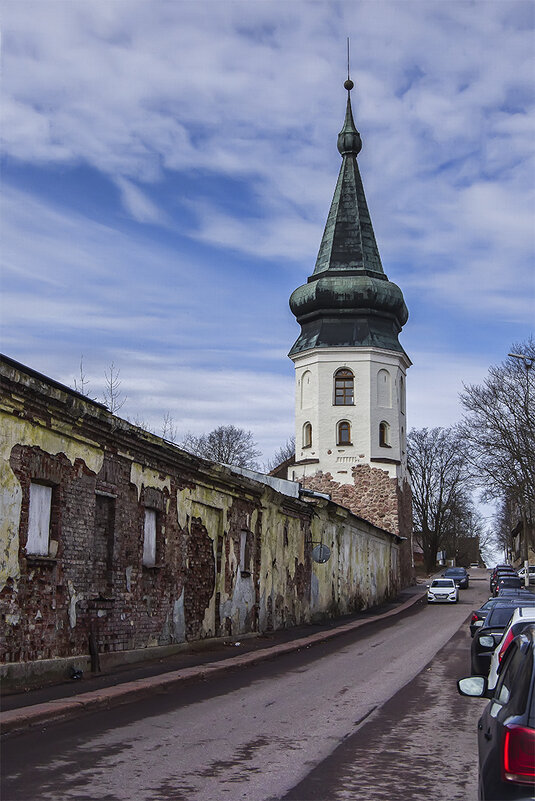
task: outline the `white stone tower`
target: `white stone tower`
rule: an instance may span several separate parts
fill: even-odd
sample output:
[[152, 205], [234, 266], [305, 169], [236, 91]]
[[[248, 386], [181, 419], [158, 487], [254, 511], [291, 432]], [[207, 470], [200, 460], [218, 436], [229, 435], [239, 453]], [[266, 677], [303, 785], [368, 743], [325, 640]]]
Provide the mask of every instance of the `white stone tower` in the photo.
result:
[[407, 478], [406, 439], [405, 374], [411, 362], [398, 341], [398, 335], [409, 316], [401, 290], [387, 278], [383, 270], [356, 160], [363, 144], [353, 121], [350, 96], [353, 83], [348, 79], [344, 85], [348, 92], [346, 118], [338, 139], [338, 148], [343, 160], [314, 271], [307, 283], [294, 291], [290, 300], [291, 308], [301, 326], [301, 333], [289, 354], [295, 365], [296, 383], [296, 458], [287, 475], [296, 481], [326, 473], [335, 483], [355, 485], [355, 467], [364, 465], [379, 468], [402, 485]]

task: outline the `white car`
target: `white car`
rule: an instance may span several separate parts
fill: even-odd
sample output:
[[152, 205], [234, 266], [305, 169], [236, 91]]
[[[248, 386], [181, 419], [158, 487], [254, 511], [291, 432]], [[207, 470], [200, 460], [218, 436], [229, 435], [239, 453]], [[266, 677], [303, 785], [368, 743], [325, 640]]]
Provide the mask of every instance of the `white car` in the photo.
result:
[[493, 690], [497, 684], [498, 676], [498, 670], [502, 659], [507, 649], [514, 637], [521, 633], [529, 625], [535, 623], [535, 606], [515, 608], [510, 621], [504, 632], [502, 637], [495, 649], [491, 659], [488, 680], [488, 689]]
[[[529, 584], [535, 584], [535, 565], [528, 565], [529, 579]], [[521, 567], [517, 572], [519, 577], [524, 580], [526, 571], [526, 567]]]
[[457, 603], [459, 598], [459, 590], [455, 583], [454, 579], [446, 578], [441, 577], [436, 579], [431, 582], [431, 585], [427, 585], [427, 603]]

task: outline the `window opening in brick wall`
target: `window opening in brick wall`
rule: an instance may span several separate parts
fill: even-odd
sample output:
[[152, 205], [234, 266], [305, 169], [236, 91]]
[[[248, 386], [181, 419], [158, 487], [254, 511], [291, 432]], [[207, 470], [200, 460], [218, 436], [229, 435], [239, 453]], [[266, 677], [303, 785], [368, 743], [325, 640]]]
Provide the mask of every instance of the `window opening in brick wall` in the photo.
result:
[[144, 530], [143, 553], [143, 565], [147, 567], [154, 567], [156, 563], [156, 544], [157, 522], [157, 512], [155, 509], [145, 508]]
[[28, 527], [28, 533], [26, 545], [26, 554], [49, 556], [50, 525], [52, 502], [52, 496], [53, 488], [50, 486], [31, 482], [30, 487]]
[[242, 529], [240, 533], [240, 571], [241, 575], [250, 575], [250, 539], [248, 530]]
[[99, 591], [107, 592], [112, 583], [113, 573], [114, 540], [115, 520], [115, 498], [110, 495], [98, 492], [95, 497], [94, 554], [95, 579], [99, 585]]
[[307, 448], [311, 447], [312, 443], [312, 426], [310, 422], [306, 422], [303, 427], [303, 448]]

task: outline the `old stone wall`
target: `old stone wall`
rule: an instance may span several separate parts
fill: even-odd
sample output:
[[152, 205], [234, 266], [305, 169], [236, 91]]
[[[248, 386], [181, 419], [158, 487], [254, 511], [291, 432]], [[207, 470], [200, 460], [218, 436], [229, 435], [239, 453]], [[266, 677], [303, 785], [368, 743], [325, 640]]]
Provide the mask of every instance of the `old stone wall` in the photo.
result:
[[332, 501], [348, 509], [354, 514], [361, 517], [377, 526], [406, 539], [400, 551], [400, 579], [403, 585], [409, 585], [413, 581], [412, 549], [411, 544], [412, 518], [411, 491], [407, 480], [401, 486], [397, 478], [392, 478], [382, 469], [363, 464], [352, 468], [353, 484], [342, 484], [335, 481], [330, 473], [319, 472], [312, 476], [303, 478], [301, 482], [304, 487], [330, 495]]
[[[371, 522], [367, 523], [333, 501], [300, 497], [295, 484], [285, 493], [285, 482], [272, 486], [198, 458], [110, 414], [103, 407], [11, 361], [2, 359], [0, 501], [0, 610], [2, 625], [0, 659], [4, 664], [88, 654], [90, 639], [101, 654], [169, 645], [209, 637], [230, 636], [291, 626], [371, 606], [395, 594], [399, 588], [399, 539]], [[34, 553], [28, 542], [34, 485], [49, 487], [50, 504], [45, 553]], [[331, 558], [323, 565], [311, 561], [312, 548], [321, 541], [331, 549]], [[149, 529], [154, 532], [153, 559], [147, 560], [145, 547]]]

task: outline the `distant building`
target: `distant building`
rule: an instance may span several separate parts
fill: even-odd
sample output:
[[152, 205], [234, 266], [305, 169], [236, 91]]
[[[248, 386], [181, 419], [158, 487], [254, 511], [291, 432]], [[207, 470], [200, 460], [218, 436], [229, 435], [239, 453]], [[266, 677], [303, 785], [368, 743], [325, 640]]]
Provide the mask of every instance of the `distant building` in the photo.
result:
[[[344, 85], [348, 92], [345, 122], [338, 138], [338, 149], [342, 157], [342, 165], [313, 273], [305, 284], [294, 290], [289, 304], [302, 329], [289, 354], [295, 366], [296, 388], [295, 419], [296, 455], [287, 472], [288, 478], [299, 481], [305, 486], [329, 493], [335, 501], [380, 526], [410, 539], [412, 526], [410, 485], [407, 466], [405, 380], [411, 362], [398, 340], [398, 335], [409, 316], [400, 288], [388, 280], [382, 266], [357, 162], [362, 143], [353, 119], [350, 94], [353, 84], [349, 79]], [[405, 579], [412, 571], [412, 558], [409, 545], [405, 550]]]

